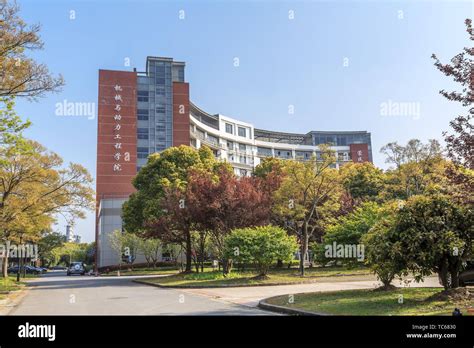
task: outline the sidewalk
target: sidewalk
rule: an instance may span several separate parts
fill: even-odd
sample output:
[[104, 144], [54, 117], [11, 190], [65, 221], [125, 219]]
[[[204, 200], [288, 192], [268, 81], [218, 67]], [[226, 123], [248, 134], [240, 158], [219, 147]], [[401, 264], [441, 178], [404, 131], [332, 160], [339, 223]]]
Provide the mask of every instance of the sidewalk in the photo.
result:
[[[261, 300], [265, 298], [281, 295], [314, 292], [320, 292], [344, 290], [365, 289], [369, 289], [377, 287], [382, 284], [373, 277], [365, 277], [373, 279], [364, 280], [360, 280], [361, 277], [354, 277], [359, 279], [350, 280], [345, 277], [346, 279], [336, 278], [338, 279], [321, 278], [320, 282], [305, 284], [270, 286], [240, 287], [217, 288], [203, 289], [180, 289], [180, 291], [186, 292], [197, 295], [204, 296], [224, 301], [251, 307], [256, 307]], [[413, 282], [408, 286], [415, 287], [440, 287], [437, 277], [427, 277], [423, 283], [417, 283]], [[406, 285], [397, 281], [392, 284], [401, 287]]]

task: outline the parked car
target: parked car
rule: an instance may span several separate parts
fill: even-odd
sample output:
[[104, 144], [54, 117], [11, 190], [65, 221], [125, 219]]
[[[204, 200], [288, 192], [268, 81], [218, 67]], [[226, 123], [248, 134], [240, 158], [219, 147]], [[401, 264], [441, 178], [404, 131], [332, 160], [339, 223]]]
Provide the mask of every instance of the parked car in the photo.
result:
[[50, 270], [63, 270], [63, 271], [67, 270], [67, 267], [63, 266], [61, 266], [57, 265], [57, 266], [50, 267]]
[[[35, 267], [27, 265], [21, 267], [22, 271], [24, 269], [27, 274], [42, 274], [43, 272], [43, 271]], [[19, 266], [15, 266], [8, 268], [8, 273], [15, 274], [16, 274], [19, 272], [20, 268]]]
[[67, 271], [67, 275], [69, 276], [73, 274], [85, 275], [86, 271], [85, 266], [82, 262], [72, 262], [69, 267]]
[[460, 274], [459, 278], [460, 284], [461, 286], [470, 285], [474, 284], [474, 261], [468, 261], [465, 266], [463, 271]]

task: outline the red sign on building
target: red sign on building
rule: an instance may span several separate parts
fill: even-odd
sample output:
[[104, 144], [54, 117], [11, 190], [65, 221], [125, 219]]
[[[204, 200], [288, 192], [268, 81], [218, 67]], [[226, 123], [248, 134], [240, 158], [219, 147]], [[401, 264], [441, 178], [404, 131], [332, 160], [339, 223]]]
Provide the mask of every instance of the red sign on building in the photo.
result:
[[136, 173], [137, 120], [136, 113], [136, 73], [119, 71], [99, 70], [98, 132], [97, 145], [97, 186], [96, 191], [98, 200], [107, 197], [122, 197], [127, 196], [133, 192], [132, 180]]
[[358, 163], [367, 162], [369, 161], [369, 157], [368, 144], [350, 144], [350, 148], [351, 158], [353, 162]]

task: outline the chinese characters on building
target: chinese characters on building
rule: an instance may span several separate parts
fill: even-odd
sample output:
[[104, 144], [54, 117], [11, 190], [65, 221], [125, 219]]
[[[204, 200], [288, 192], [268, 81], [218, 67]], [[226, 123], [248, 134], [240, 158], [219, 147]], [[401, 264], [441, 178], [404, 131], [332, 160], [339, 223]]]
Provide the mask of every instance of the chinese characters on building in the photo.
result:
[[113, 128], [114, 134], [113, 133], [114, 140], [114, 144], [115, 152], [113, 156], [114, 160], [113, 167], [113, 172], [122, 172], [122, 161], [129, 162], [130, 160], [130, 153], [126, 152], [122, 153], [122, 137], [120, 131], [122, 127], [121, 123], [122, 117], [121, 113], [122, 109], [122, 105], [123, 101], [121, 93], [123, 88], [118, 84], [114, 85], [115, 98], [114, 96], [115, 104], [114, 110], [115, 112], [113, 118], [115, 123]]

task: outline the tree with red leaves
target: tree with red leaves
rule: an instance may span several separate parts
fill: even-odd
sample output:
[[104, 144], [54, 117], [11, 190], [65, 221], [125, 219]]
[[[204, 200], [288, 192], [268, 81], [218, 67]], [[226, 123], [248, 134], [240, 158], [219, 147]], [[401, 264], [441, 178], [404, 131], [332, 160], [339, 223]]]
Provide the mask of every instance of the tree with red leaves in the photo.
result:
[[196, 230], [208, 230], [222, 263], [224, 274], [228, 274], [230, 266], [224, 255], [224, 239], [233, 229], [240, 228], [265, 225], [269, 223], [270, 209], [268, 191], [259, 189], [263, 186], [261, 179], [253, 177], [245, 177], [239, 178], [229, 171], [221, 170], [216, 177], [205, 175], [201, 172], [195, 171], [190, 174], [186, 191], [186, 209]]
[[[449, 100], [460, 102], [464, 106], [469, 108], [467, 115], [460, 115], [450, 122], [450, 126], [454, 130], [454, 134], [443, 133], [447, 146], [448, 157], [451, 159], [455, 166], [450, 168], [447, 173], [453, 183], [460, 186], [459, 193], [460, 191], [464, 202], [472, 202], [472, 198], [474, 187], [474, 179], [471, 171], [474, 170], [474, 126], [472, 122], [474, 118], [474, 47], [464, 47], [463, 51], [452, 58], [450, 64], [442, 64], [435, 54], [431, 55], [435, 61], [434, 65], [444, 74], [453, 78], [453, 80], [462, 86], [462, 90], [449, 92], [443, 89], [439, 93]], [[474, 32], [471, 19], [466, 19], [465, 22], [467, 32], [471, 41], [474, 41]]]

